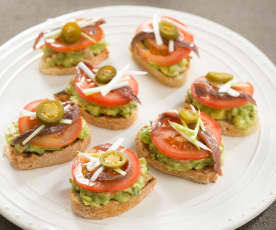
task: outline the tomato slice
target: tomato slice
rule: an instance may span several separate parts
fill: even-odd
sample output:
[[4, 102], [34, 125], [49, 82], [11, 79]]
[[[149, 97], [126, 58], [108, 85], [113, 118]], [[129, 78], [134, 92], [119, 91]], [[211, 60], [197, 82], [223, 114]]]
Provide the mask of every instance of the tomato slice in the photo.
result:
[[[54, 134], [41, 136], [41, 137], [38, 136], [32, 139], [29, 143], [33, 145], [45, 148], [60, 148], [70, 144], [79, 136], [82, 128], [82, 124], [81, 117], [76, 121], [68, 128], [65, 131]], [[41, 124], [37, 119], [31, 120], [30, 117], [25, 116], [18, 118], [18, 129], [20, 134], [22, 134], [40, 124]], [[35, 113], [36, 107], [43, 101], [48, 99], [42, 99], [40, 100], [36, 100], [28, 104], [23, 109], [28, 110]]]
[[254, 92], [254, 88], [252, 84], [248, 82], [237, 82], [236, 84], [232, 86], [232, 88], [239, 91], [247, 94], [251, 96], [253, 96]]
[[[192, 144], [188, 142], [183, 143], [183, 142], [179, 143], [174, 138], [180, 135], [167, 123], [167, 125], [161, 127], [151, 133], [152, 140], [154, 145], [165, 155], [171, 158], [178, 160], [198, 160], [210, 157], [210, 153], [207, 151], [202, 149], [198, 149]], [[208, 115], [201, 112], [201, 118], [204, 124], [213, 134], [216, 138], [219, 145], [221, 144], [221, 131], [219, 125]]]
[[[84, 100], [103, 106], [108, 107], [115, 107], [124, 105], [128, 103], [131, 100], [120, 95], [114, 91], [109, 92], [106, 96], [104, 96], [100, 93], [90, 94], [92, 95], [87, 96], [83, 93], [83, 89], [92, 88], [97, 86], [93, 82], [92, 84], [86, 81], [80, 80], [85, 76], [83, 75], [75, 78], [75, 83], [74, 85], [77, 92]], [[129, 85], [132, 89], [135, 94], [138, 95], [138, 84], [134, 77], [133, 76], [129, 76]]]
[[[191, 51], [190, 49], [182, 47], [178, 47], [173, 51], [175, 52], [170, 53], [167, 55], [157, 55], [144, 48], [141, 44], [137, 45], [138, 52], [141, 57], [148, 62], [152, 64], [155, 64], [163, 66], [172, 65], [178, 62], [184, 58], [188, 57]], [[162, 18], [167, 19], [169, 19], [176, 22], [176, 23], [180, 25], [178, 29], [185, 42], [193, 42], [194, 40], [193, 35], [183, 29], [186, 25], [182, 23], [176, 19], [167, 16], [163, 16]], [[136, 33], [138, 33], [143, 30], [146, 29], [152, 29], [152, 19], [149, 19], [143, 23], [137, 28]]]
[[57, 52], [69, 52], [82, 50], [94, 44], [102, 39], [104, 35], [103, 30], [101, 29], [102, 28], [98, 26], [96, 27], [88, 27], [80, 29], [95, 41], [92, 41], [81, 35], [80, 39], [76, 42], [71, 44], [68, 44], [62, 41], [58, 38], [59, 39], [55, 39], [49, 38], [45, 40], [45, 44], [53, 50]]
[[[242, 106], [248, 103], [248, 101], [244, 98], [232, 97], [234, 98], [228, 99], [222, 99], [216, 98], [209, 96], [205, 97], [201, 97], [197, 95], [195, 89], [194, 84], [192, 84], [191, 89], [192, 96], [199, 102], [204, 105], [213, 108], [218, 109], [222, 109], [238, 107]], [[244, 93], [248, 93], [249, 95], [253, 96], [254, 91], [254, 87], [248, 82], [238, 82], [233, 88], [239, 91]], [[201, 77], [196, 80], [197, 82], [198, 80], [203, 77]]]
[[131, 150], [121, 146], [124, 150], [125, 155], [126, 154], [129, 161], [132, 165], [132, 166], [128, 172], [123, 178], [118, 180], [102, 181], [91, 181], [84, 176], [82, 172], [82, 164], [87, 163], [87, 159], [83, 157], [78, 157], [73, 161], [72, 170], [72, 176], [74, 180], [80, 187], [92, 192], [112, 192], [122, 190], [127, 188], [131, 186], [136, 182], [140, 175], [140, 163], [138, 158], [135, 153], [131, 151]]

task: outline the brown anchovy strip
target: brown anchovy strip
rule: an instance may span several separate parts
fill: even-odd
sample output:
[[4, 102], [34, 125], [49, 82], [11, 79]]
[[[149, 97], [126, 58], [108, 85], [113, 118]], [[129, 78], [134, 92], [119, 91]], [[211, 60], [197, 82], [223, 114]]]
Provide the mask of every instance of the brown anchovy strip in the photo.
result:
[[[115, 172], [111, 169], [106, 169], [98, 176], [97, 181], [110, 181], [123, 179], [126, 176], [120, 175], [122, 174], [114, 173]], [[99, 150], [103, 151], [107, 151], [111, 144], [103, 144], [105, 145], [96, 146], [96, 149]], [[132, 166], [132, 165], [131, 161], [127, 158], [128, 160], [128, 162], [126, 168], [123, 170], [127, 173], [128, 173]], [[125, 156], [127, 157], [127, 155]]]
[[220, 175], [222, 175], [221, 164], [221, 152], [216, 139], [215, 137], [210, 130], [206, 127], [204, 132], [201, 128], [200, 131], [199, 129], [198, 136], [209, 149], [210, 147], [211, 151], [212, 158], [214, 161], [214, 171], [215, 171]]
[[[47, 33], [54, 31], [58, 29], [60, 29], [60, 27], [56, 28], [54, 28], [49, 30], [45, 32], [40, 32], [36, 39], [35, 40], [33, 47], [34, 51], [36, 48], [38, 47], [36, 47], [39, 42], [43, 36]], [[91, 28], [91, 29], [101, 25], [107, 22], [103, 19], [98, 19], [100, 20], [95, 21], [93, 25], [90, 25], [83, 28]]]
[[141, 102], [139, 98], [135, 94], [132, 89], [131, 87], [127, 86], [123, 87], [113, 90], [115, 91], [113, 92], [115, 92], [124, 97], [133, 101], [137, 102], [137, 103], [141, 104]]
[[[136, 43], [141, 41], [145, 39], [155, 39], [154, 33], [152, 32], [143, 32], [143, 31], [136, 34], [131, 43], [133, 49]], [[196, 43], [186, 42], [182, 40], [179, 39], [174, 42], [176, 47], [177, 46], [191, 49], [199, 58], [199, 54], [197, 46], [194, 44]], [[166, 39], [162, 38], [165, 44], [168, 45], [169, 41]]]
[[159, 118], [153, 122], [151, 126], [151, 133], [155, 132], [163, 123], [164, 119], [169, 118], [175, 119], [176, 120], [180, 122], [179, 116], [178, 113], [174, 112], [165, 112], [161, 114], [157, 117]]
[[204, 97], [207, 96], [211, 96], [215, 98], [224, 99], [228, 99], [230, 100], [234, 98], [238, 98], [245, 99], [250, 103], [256, 105], [256, 101], [248, 94], [240, 92], [239, 91], [240, 95], [236, 97], [234, 97], [226, 93], [220, 93], [212, 86], [204, 82], [196, 82], [192, 85], [194, 85], [196, 94], [200, 97], [200, 96]]
[[[77, 105], [73, 102], [66, 102], [62, 103], [64, 107], [67, 106], [68, 108], [65, 112], [63, 118], [64, 119], [68, 119], [72, 120], [72, 123], [70, 124], [58, 124], [50, 126], [48, 126], [41, 130], [37, 135], [37, 136], [41, 136], [53, 134], [58, 133], [63, 131], [69, 127], [78, 119], [80, 115], [80, 111]], [[21, 142], [25, 139], [39, 127], [40, 126], [35, 126], [35, 127], [29, 130], [15, 138], [12, 143], [14, 145]]]

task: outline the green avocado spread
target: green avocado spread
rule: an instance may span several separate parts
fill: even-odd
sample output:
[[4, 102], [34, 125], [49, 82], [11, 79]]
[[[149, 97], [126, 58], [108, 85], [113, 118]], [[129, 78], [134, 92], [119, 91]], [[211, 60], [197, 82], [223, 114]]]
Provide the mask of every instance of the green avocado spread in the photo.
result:
[[136, 103], [132, 101], [122, 106], [111, 107], [107, 107], [95, 104], [87, 101], [80, 97], [78, 93], [76, 91], [73, 85], [72, 86], [71, 82], [65, 90], [67, 94], [72, 95], [69, 100], [71, 100], [78, 104], [81, 108], [94, 116], [100, 116], [121, 117], [128, 118], [133, 112], [137, 105]]
[[144, 158], [139, 158], [140, 161], [141, 173], [137, 181], [130, 187], [126, 189], [117, 191], [115, 192], [91, 192], [80, 187], [79, 187], [73, 179], [70, 179], [70, 183], [72, 184], [72, 191], [79, 194], [81, 200], [84, 205], [88, 206], [99, 207], [102, 205], [106, 205], [111, 201], [126, 202], [130, 200], [134, 197], [137, 196], [144, 187], [148, 182], [150, 180], [150, 176], [146, 161]]
[[246, 132], [252, 125], [254, 125], [257, 114], [257, 111], [254, 105], [249, 103], [242, 106], [228, 109], [216, 109], [208, 107], [202, 104], [195, 99], [192, 95], [190, 89], [188, 92], [188, 98], [189, 100], [192, 104], [203, 112], [211, 116], [213, 119], [218, 120], [226, 121], [232, 124], [236, 127]]
[[[43, 148], [38, 146], [32, 145], [27, 143], [26, 145], [16, 144], [14, 147], [17, 153], [33, 153], [41, 155], [46, 151], [57, 151], [61, 150], [66, 147], [60, 148]], [[11, 145], [12, 144], [12, 140], [18, 136], [19, 135], [18, 126], [18, 125], [15, 121], [8, 129], [7, 134], [6, 132], [5, 136], [7, 143]], [[82, 129], [80, 134], [78, 137], [78, 139], [84, 139], [90, 136], [90, 130], [87, 124], [83, 118], [82, 120]]]
[[66, 52], [57, 52], [51, 49], [50, 47], [46, 46], [43, 49], [43, 56], [46, 64], [50, 67], [56, 67], [54, 66], [63, 67], [69, 67], [76, 66], [78, 63], [87, 59], [91, 59], [91, 57], [99, 55], [102, 51], [106, 48], [107, 44], [104, 39], [100, 41], [83, 50], [78, 51]]
[[172, 65], [164, 66], [162, 66], [154, 64], [150, 64], [150, 66], [158, 70], [167, 76], [171, 78], [174, 78], [178, 76], [183, 72], [189, 67], [190, 58], [188, 57], [183, 59], [177, 63]]
[[[157, 149], [157, 147], [153, 144], [149, 127], [144, 127], [140, 133], [140, 138], [143, 143], [147, 145], [150, 151], [150, 157], [154, 160], [160, 161], [168, 170], [175, 171], [184, 171], [182, 172], [188, 171], [193, 169], [198, 170], [199, 170], [206, 167], [213, 167], [214, 163], [213, 159], [211, 157], [199, 160], [177, 160], [169, 157], [165, 155]], [[220, 147], [222, 154], [224, 149], [223, 143], [222, 143]], [[223, 165], [223, 153], [221, 156], [221, 165]]]

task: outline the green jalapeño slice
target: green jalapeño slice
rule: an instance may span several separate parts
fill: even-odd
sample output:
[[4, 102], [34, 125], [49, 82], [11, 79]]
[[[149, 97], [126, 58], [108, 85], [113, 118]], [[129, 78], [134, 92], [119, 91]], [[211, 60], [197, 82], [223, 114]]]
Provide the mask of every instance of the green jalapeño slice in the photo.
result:
[[36, 115], [39, 121], [45, 124], [47, 124], [49, 125], [58, 123], [62, 118], [64, 114], [64, 108], [62, 104], [58, 101], [54, 100], [46, 100], [39, 104], [36, 109]]
[[118, 151], [108, 151], [102, 154], [101, 153], [100, 161], [103, 166], [110, 168], [119, 168], [123, 166], [127, 161], [126, 157], [122, 152]]
[[115, 67], [114, 67], [110, 65], [107, 65], [102, 67], [97, 71], [96, 76], [95, 78], [98, 83], [102, 84], [106, 84], [112, 80], [116, 75], [117, 71], [116, 71]]

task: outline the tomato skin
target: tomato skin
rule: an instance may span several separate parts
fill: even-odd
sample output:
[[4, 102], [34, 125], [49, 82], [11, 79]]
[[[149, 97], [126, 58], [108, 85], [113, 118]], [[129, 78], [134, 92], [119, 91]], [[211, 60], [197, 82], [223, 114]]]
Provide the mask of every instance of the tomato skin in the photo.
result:
[[[209, 97], [201, 97], [197, 95], [195, 89], [194, 84], [192, 84], [191, 89], [192, 96], [199, 102], [202, 104], [211, 108], [219, 109], [223, 109], [239, 107], [244, 105], [248, 103], [248, 101], [244, 98], [232, 97], [234, 98], [228, 99], [221, 99]], [[244, 93], [248, 93], [249, 95], [253, 96], [254, 91], [254, 87], [248, 82], [238, 82], [234, 88], [239, 91]], [[199, 81], [199, 80], [204, 77], [199, 77], [195, 82]]]
[[[182, 47], [176, 47], [174, 51], [175, 52], [170, 53], [167, 55], [157, 55], [153, 53], [150, 52], [150, 50], [146, 50], [141, 44], [137, 44], [137, 50], [139, 54], [143, 59], [152, 64], [156, 64], [158, 65], [165, 66], [172, 65], [177, 63], [184, 58], [188, 57], [191, 51], [190, 49]], [[193, 35], [183, 29], [183, 28], [178, 27], [178, 29], [183, 38], [184, 42], [193, 42], [194, 40]], [[152, 29], [152, 19], [149, 19], [143, 23], [137, 28], [136, 33], [138, 33], [145, 29]], [[174, 21], [179, 24], [180, 24], [181, 27], [187, 26], [176, 19], [166, 16], [161, 17], [165, 19], [167, 19], [166, 18]]]
[[[124, 147], [121, 146], [119, 147], [125, 149], [125, 155], [126, 153], [129, 160], [130, 161], [131, 161], [132, 166], [126, 176], [121, 180], [116, 180], [100, 182], [100, 181], [91, 182], [92, 186], [88, 184], [90, 181], [84, 177], [83, 173], [82, 175], [81, 165], [87, 162], [87, 159], [84, 157], [78, 157], [73, 160], [72, 171], [72, 176], [74, 181], [82, 188], [92, 192], [112, 192], [122, 190], [127, 188], [133, 185], [137, 180], [139, 178], [141, 169], [140, 168], [140, 162], [138, 158], [135, 153], [128, 149]], [[98, 146], [94, 147], [95, 148]]]
[[83, 28], [80, 30], [85, 33], [93, 39], [95, 41], [92, 41], [88, 39], [82, 35], [81, 36], [79, 40], [77, 42], [70, 44], [64, 42], [60, 39], [53, 39], [49, 38], [45, 40], [45, 45], [49, 47], [53, 50], [57, 52], [69, 52], [82, 50], [94, 44], [102, 39], [104, 35], [103, 31], [100, 26], [95, 27], [96, 28], [96, 32], [92, 35], [90, 34], [91, 30], [91, 27]]
[[[116, 107], [124, 105], [130, 102], [130, 99], [128, 99], [120, 95], [115, 92], [110, 92], [105, 96], [104, 97], [101, 93], [97, 93], [87, 96], [83, 93], [83, 89], [90, 88], [91, 86], [86, 82], [84, 82], [84, 83], [80, 81], [82, 76], [75, 78], [74, 86], [78, 94], [81, 97], [85, 100], [89, 102], [95, 103], [95, 104], [107, 107]], [[138, 83], [134, 77], [132, 76], [128, 76], [130, 77], [129, 84], [135, 94], [138, 95]]]
[[[198, 149], [190, 143], [186, 144], [182, 144], [180, 147], [176, 145], [172, 145], [169, 140], [175, 136], [179, 135], [168, 123], [166, 126], [158, 128], [158, 130], [151, 132], [152, 142], [162, 153], [170, 158], [178, 160], [198, 160], [210, 157], [210, 153], [207, 151], [202, 149]], [[218, 145], [220, 145], [222, 140], [221, 135], [221, 130], [219, 126], [211, 117], [206, 114], [201, 112], [201, 118], [205, 126], [206, 127], [211, 130], [211, 131], [217, 140]]]
[[[60, 148], [70, 144], [80, 135], [82, 128], [82, 121], [80, 116], [72, 125], [62, 132], [61, 132], [54, 134], [47, 135], [34, 137], [29, 143], [36, 146], [44, 148]], [[24, 116], [25, 117], [20, 117], [18, 120], [18, 129], [20, 134], [21, 134], [35, 127], [36, 126], [42, 124], [36, 119], [32, 120], [28, 117]], [[39, 104], [48, 99], [40, 99], [42, 100], [37, 100], [30, 103], [25, 106], [24, 109], [33, 112], [35, 112], [36, 108]]]

